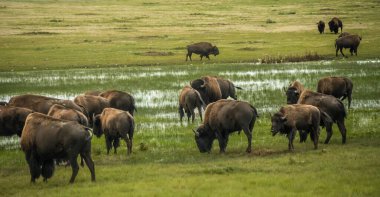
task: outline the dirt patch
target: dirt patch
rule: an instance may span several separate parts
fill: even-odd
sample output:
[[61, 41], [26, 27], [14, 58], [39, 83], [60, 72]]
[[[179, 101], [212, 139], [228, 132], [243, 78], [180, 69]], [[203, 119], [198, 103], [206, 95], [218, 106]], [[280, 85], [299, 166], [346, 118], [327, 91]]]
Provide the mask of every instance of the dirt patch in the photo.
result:
[[163, 52], [151, 51], [147, 51], [149, 52], [138, 53], [134, 53], [135, 55], [146, 56], [172, 56], [175, 54], [172, 52]]

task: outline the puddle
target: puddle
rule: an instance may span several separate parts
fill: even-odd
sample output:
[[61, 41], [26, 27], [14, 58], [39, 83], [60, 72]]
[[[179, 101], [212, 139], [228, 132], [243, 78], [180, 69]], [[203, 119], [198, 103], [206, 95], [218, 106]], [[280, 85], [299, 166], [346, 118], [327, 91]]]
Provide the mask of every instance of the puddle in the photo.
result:
[[269, 75], [288, 74], [294, 75], [297, 74], [312, 74], [327, 73], [331, 73], [336, 71], [333, 69], [290, 69], [284, 70], [276, 69], [272, 69], [270, 70], [266, 70], [248, 71], [228, 72], [220, 72], [219, 75], [224, 76], [230, 76], [243, 77], [247, 76], [248, 77], [256, 77], [260, 75]]
[[243, 90], [252, 90], [256, 91], [269, 90], [276, 90], [281, 89], [284, 87], [289, 83], [288, 80], [248, 80], [246, 81], [235, 81], [233, 82], [235, 86], [238, 86], [243, 88]]

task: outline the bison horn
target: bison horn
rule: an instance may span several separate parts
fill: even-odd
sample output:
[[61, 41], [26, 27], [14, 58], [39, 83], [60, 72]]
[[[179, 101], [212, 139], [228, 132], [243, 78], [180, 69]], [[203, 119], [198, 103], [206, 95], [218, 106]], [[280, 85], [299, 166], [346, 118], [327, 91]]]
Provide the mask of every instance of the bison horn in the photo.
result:
[[199, 133], [193, 129], [192, 130], [197, 137], [199, 137]]

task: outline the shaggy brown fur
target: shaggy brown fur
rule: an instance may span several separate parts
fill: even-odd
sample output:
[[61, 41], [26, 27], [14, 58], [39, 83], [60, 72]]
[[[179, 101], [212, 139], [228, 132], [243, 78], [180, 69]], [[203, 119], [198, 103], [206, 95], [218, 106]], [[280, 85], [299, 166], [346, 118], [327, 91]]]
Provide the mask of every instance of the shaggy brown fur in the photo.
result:
[[191, 57], [192, 55], [192, 53], [199, 54], [200, 54], [201, 60], [202, 60], [204, 56], [210, 60], [209, 55], [212, 54], [215, 56], [219, 54], [219, 51], [217, 47], [216, 46], [212, 46], [212, 44], [207, 42], [199, 42], [201, 43], [197, 43], [190, 45], [188, 45], [187, 48], [186, 60], [187, 62], [188, 58], [192, 61]]
[[65, 106], [54, 104], [50, 109], [47, 115], [58, 119], [62, 119], [71, 121], [75, 121], [84, 126], [89, 126], [88, 120], [86, 116], [81, 112], [76, 110], [64, 107]]
[[357, 57], [357, 52], [358, 46], [359, 46], [362, 39], [360, 36], [356, 35], [348, 35], [337, 39], [335, 43], [336, 52], [336, 56], [338, 56], [338, 51], [340, 51], [343, 56], [346, 57], [343, 53], [342, 50], [344, 48], [350, 48], [351, 57], [352, 56], [354, 52]]
[[75, 96], [74, 101], [75, 103], [83, 107], [87, 112], [87, 117], [89, 121], [90, 126], [92, 126], [93, 122], [93, 117], [98, 114], [102, 113], [103, 109], [109, 107], [110, 107], [109, 101], [108, 100], [104, 98], [99, 96], [85, 95], [80, 95], [76, 97]]
[[317, 88], [317, 92], [334, 96], [335, 97], [342, 100], [342, 101], [346, 98], [348, 98], [348, 108], [350, 108], [352, 98], [353, 84], [351, 80], [351, 79], [344, 77], [327, 77], [320, 79], [318, 82]]
[[110, 103], [110, 107], [122, 110], [127, 111], [133, 116], [135, 111], [137, 112], [137, 109], [135, 105], [135, 100], [133, 97], [133, 96], [126, 92], [115, 90], [111, 90], [101, 93], [99, 96], [106, 98], [109, 102]]
[[32, 110], [25, 108], [16, 107], [8, 106], [0, 106], [0, 136], [11, 136], [15, 134], [16, 134], [21, 137], [22, 130], [24, 126], [26, 119], [29, 114], [33, 112]]
[[202, 105], [205, 109], [205, 104], [199, 92], [188, 85], [186, 85], [182, 90], [179, 97], [179, 108], [178, 108], [180, 116], [181, 123], [184, 116], [184, 112], [183, 111], [184, 109], [186, 113], [188, 118], [188, 122], [190, 119], [190, 115], [192, 118], [192, 122], [194, 122], [195, 116], [194, 109], [198, 107], [198, 111], [201, 121], [202, 119], [202, 109], [201, 111]]

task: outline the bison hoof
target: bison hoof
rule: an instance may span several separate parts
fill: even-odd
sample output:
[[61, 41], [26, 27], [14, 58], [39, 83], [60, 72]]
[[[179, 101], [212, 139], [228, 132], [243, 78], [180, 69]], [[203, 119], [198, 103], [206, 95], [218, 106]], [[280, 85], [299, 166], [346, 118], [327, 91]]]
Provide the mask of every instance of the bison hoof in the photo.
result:
[[247, 153], [251, 153], [253, 151], [249, 148], [247, 148], [246, 151]]

